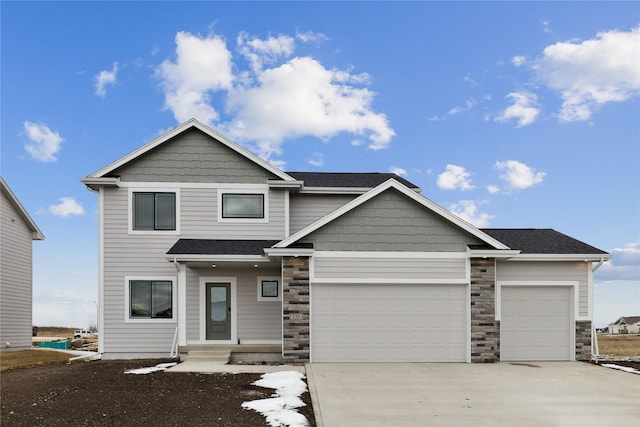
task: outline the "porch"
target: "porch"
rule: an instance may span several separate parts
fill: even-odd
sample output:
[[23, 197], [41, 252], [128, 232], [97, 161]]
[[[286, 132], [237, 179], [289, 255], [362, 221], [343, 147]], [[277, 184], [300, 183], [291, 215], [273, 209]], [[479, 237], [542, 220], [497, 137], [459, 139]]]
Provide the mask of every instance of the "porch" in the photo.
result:
[[223, 364], [279, 364], [283, 363], [281, 344], [193, 344], [178, 347], [178, 354], [181, 361], [199, 361]]

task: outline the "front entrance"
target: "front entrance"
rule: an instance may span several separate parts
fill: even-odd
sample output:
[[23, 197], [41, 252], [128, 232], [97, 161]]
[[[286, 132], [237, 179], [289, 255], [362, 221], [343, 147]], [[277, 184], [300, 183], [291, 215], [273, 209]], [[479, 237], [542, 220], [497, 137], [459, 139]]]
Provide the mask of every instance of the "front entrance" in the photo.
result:
[[212, 283], [206, 282], [206, 340], [231, 340], [231, 283]]

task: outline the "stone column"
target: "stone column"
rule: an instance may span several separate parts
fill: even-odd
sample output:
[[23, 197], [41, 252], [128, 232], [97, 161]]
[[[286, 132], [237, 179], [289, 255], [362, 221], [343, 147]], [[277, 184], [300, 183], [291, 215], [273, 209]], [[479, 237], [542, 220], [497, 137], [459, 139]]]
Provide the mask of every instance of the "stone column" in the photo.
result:
[[591, 358], [592, 350], [591, 346], [592, 344], [591, 321], [576, 321], [575, 334], [575, 359], [578, 361], [589, 361]]
[[285, 363], [305, 363], [310, 361], [310, 309], [309, 286], [309, 257], [288, 257], [284, 256], [282, 261], [283, 283], [283, 314], [283, 358]]
[[492, 363], [500, 361], [500, 324], [495, 319], [495, 293], [496, 289], [495, 276], [495, 259], [471, 258], [471, 267], [471, 363]]

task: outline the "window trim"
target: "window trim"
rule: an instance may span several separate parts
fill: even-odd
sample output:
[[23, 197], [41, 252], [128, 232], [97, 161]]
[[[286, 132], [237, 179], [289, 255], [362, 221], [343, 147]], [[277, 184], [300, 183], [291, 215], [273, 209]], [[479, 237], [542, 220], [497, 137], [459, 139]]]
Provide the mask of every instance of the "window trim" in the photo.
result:
[[[257, 276], [257, 301], [282, 301], [282, 284], [281, 277], [277, 276]], [[268, 297], [262, 296], [262, 283], [266, 281], [270, 282], [274, 281], [278, 283], [278, 295], [275, 297]]]
[[[180, 188], [150, 187], [130, 187], [128, 190], [128, 234], [147, 235], [180, 235], [180, 210]], [[176, 225], [175, 230], [136, 230], [133, 228], [134, 224], [133, 212], [134, 204], [134, 193], [175, 193], [175, 219]]]
[[[124, 301], [124, 323], [145, 323], [149, 324], [170, 323], [177, 323], [177, 311], [178, 307], [177, 294], [177, 276], [124, 276], [124, 292], [125, 296]], [[170, 281], [172, 285], [172, 289], [171, 293], [172, 297], [172, 318], [130, 318], [130, 281]]]
[[[269, 223], [269, 189], [257, 187], [253, 188], [234, 188], [229, 187], [225, 188], [219, 188], [217, 191], [217, 222], [240, 223]], [[257, 194], [263, 196], [263, 204], [264, 214], [263, 218], [223, 218], [223, 194]]]

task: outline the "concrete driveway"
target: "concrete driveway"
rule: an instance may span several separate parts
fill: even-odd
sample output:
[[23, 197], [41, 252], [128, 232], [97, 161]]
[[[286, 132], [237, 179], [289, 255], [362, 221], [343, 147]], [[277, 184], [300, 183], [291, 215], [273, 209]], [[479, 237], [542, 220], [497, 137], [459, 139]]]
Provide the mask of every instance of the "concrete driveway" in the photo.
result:
[[364, 363], [307, 365], [307, 379], [320, 426], [331, 427], [356, 426], [536, 426], [625, 426], [640, 427], [640, 375], [605, 368], [580, 362], [553, 362], [511, 363], [503, 362], [496, 364], [386, 364]]

